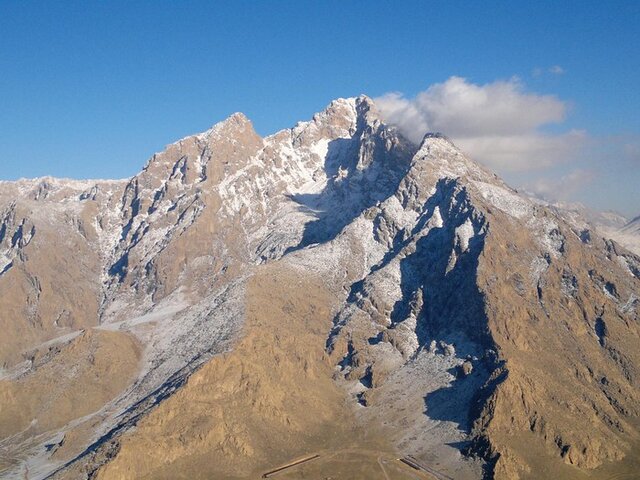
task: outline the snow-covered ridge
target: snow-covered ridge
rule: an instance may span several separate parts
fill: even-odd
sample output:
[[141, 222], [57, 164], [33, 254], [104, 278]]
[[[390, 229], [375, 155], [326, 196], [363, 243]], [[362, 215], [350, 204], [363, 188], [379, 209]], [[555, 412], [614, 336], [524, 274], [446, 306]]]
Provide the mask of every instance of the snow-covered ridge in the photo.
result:
[[61, 177], [45, 176], [29, 178], [22, 177], [16, 180], [0, 180], [0, 186], [13, 185], [18, 185], [33, 186], [43, 183], [47, 183], [53, 186], [61, 187], [63, 186], [78, 189], [83, 189], [98, 184], [121, 183], [127, 182], [131, 178], [115, 179], [77, 179]]
[[100, 190], [109, 194], [125, 185], [130, 179], [107, 180], [97, 179], [81, 180], [46, 176], [32, 179], [21, 178], [15, 181], [0, 181], [0, 200], [3, 196], [12, 199], [20, 198], [32, 200], [65, 203], [83, 200], [94, 195]]

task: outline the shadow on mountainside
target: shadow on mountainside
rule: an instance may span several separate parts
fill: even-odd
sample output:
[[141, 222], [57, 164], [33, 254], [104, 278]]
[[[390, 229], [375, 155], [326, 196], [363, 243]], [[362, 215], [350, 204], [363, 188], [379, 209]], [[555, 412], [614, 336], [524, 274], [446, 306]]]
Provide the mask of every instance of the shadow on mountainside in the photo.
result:
[[[442, 226], [430, 229], [426, 235], [417, 241], [415, 251], [400, 261], [402, 298], [394, 304], [390, 319], [394, 325], [406, 319], [417, 297], [421, 298], [421, 307], [417, 313], [416, 333], [420, 347], [428, 346], [431, 341], [444, 341], [455, 346], [457, 358], [473, 356], [483, 357], [484, 350], [494, 348], [488, 328], [484, 297], [477, 285], [477, 274], [479, 259], [484, 247], [486, 231], [485, 218], [474, 210], [465, 188], [452, 180], [440, 180], [436, 187], [436, 192], [425, 205], [426, 219], [431, 218], [437, 205], [442, 219]], [[452, 422], [463, 432], [470, 433], [474, 407], [479, 399], [478, 395], [490, 375], [491, 366], [486, 364], [484, 360], [473, 361], [474, 369], [468, 376], [455, 379], [450, 386], [431, 392], [424, 397], [426, 415], [431, 419]], [[458, 231], [465, 223], [470, 224], [473, 231], [466, 246], [461, 243]], [[457, 368], [448, 371], [455, 377], [459, 377]], [[424, 227], [419, 225], [415, 233]]]
[[[468, 377], [458, 378], [448, 387], [438, 389], [424, 396], [425, 414], [429, 419], [454, 423], [457, 428], [466, 434], [470, 433], [477, 403], [479, 399], [478, 394], [489, 377], [489, 371], [480, 363]], [[453, 368], [449, 371], [452, 375], [457, 376], [457, 369]]]
[[[402, 298], [394, 305], [391, 317], [393, 324], [403, 321], [410, 313], [411, 303], [418, 295], [423, 301], [417, 316], [416, 334], [421, 347], [428, 346], [432, 340], [454, 344], [457, 358], [474, 358], [472, 372], [466, 376], [461, 375], [459, 368], [453, 368], [448, 371], [454, 378], [450, 385], [428, 393], [424, 397], [424, 413], [429, 419], [452, 423], [463, 433], [470, 435], [473, 422], [478, 417], [485, 402], [503, 379], [501, 375], [489, 382], [492, 372], [500, 367], [492, 355], [485, 355], [486, 350], [495, 348], [488, 326], [484, 295], [478, 287], [477, 281], [479, 260], [484, 248], [487, 225], [484, 216], [475, 211], [465, 188], [451, 180], [440, 180], [436, 187], [436, 194], [424, 205], [429, 219], [437, 205], [442, 219], [442, 227], [430, 229], [428, 233], [417, 242], [415, 251], [400, 261]], [[462, 247], [456, 230], [466, 223], [470, 223], [473, 230], [466, 249]], [[471, 440], [449, 444], [464, 454], [470, 453], [476, 446]], [[484, 467], [485, 477], [490, 478], [493, 464], [490, 460]]]
[[400, 183], [408, 171], [417, 147], [399, 136], [383, 125], [373, 126], [366, 123], [364, 112], [359, 112], [356, 131], [352, 138], [341, 138], [330, 141], [323, 166], [327, 179], [327, 185], [320, 193], [293, 195], [289, 197], [317, 218], [305, 224], [303, 236], [298, 245], [289, 248], [285, 253], [298, 250], [310, 245], [332, 240], [350, 223], [369, 208], [387, 199], [396, 192]]
[[[393, 304], [390, 316], [392, 330], [413, 314], [417, 317], [416, 332], [419, 348], [427, 348], [431, 341], [444, 341], [455, 346], [457, 358], [476, 356], [481, 358], [473, 361], [473, 371], [467, 376], [453, 380], [450, 385], [426, 394], [424, 398], [424, 414], [433, 420], [453, 423], [459, 430], [467, 434], [471, 433], [471, 425], [492, 388], [484, 388], [493, 370], [497, 367], [492, 358], [483, 359], [485, 350], [495, 348], [488, 329], [484, 297], [477, 284], [479, 258], [484, 248], [487, 224], [484, 216], [474, 209], [466, 190], [456, 179], [440, 179], [436, 184], [434, 192], [423, 205], [417, 222], [409, 235], [399, 230], [392, 239], [392, 247], [380, 263], [372, 268], [371, 274], [385, 267], [403, 252], [408, 252], [405, 248], [418, 236], [414, 251], [400, 260], [400, 282], [401, 298]], [[366, 278], [353, 284], [347, 302], [358, 304], [367, 295]], [[334, 329], [327, 342], [328, 350], [346, 320], [338, 315], [334, 321]], [[460, 442], [450, 445], [464, 452], [469, 446], [468, 442]], [[468, 234], [468, 245], [459, 239], [465, 223]], [[450, 368], [449, 373], [458, 378], [458, 368]], [[381, 339], [380, 335], [368, 341], [374, 344]], [[442, 221], [435, 221], [436, 210]], [[419, 237], [427, 227], [428, 231], [423, 237]]]
[[[417, 309], [417, 334], [420, 347], [428, 345], [431, 340], [444, 340], [452, 343], [464, 339], [470, 344], [466, 351], [462, 344], [458, 351], [470, 354], [481, 348], [491, 348], [492, 343], [488, 330], [483, 297], [476, 284], [478, 259], [484, 247], [485, 227], [484, 218], [473, 211], [465, 188], [460, 188], [456, 180], [442, 179], [437, 182], [435, 190], [423, 207], [418, 221], [408, 237], [401, 229], [392, 240], [392, 246], [381, 262], [372, 268], [369, 275], [386, 267], [427, 225], [438, 208], [442, 221], [442, 227], [431, 227], [428, 233], [416, 242], [415, 251], [400, 260], [402, 298], [393, 305], [390, 316], [392, 329], [406, 319], [412, 311]], [[468, 247], [464, 252], [457, 239], [456, 229], [468, 221], [472, 224], [473, 235], [469, 240]], [[365, 279], [353, 283], [347, 302], [356, 304], [359, 298], [365, 296]], [[332, 337], [339, 332], [341, 323], [337, 317]], [[421, 298], [420, 305], [416, 307], [416, 296]], [[376, 217], [374, 225], [381, 221]]]
[[[483, 249], [486, 231], [484, 217], [475, 213], [470, 203], [466, 189], [460, 188], [455, 181], [442, 180], [437, 184], [435, 200], [427, 202], [427, 214], [432, 215], [437, 205], [442, 219], [442, 226], [430, 229], [426, 235], [417, 241], [415, 251], [400, 261], [402, 298], [394, 304], [391, 316], [392, 323], [397, 324], [408, 316], [412, 298], [419, 294], [422, 298], [422, 307], [417, 316], [417, 335], [421, 347], [433, 340], [445, 340], [452, 343], [461, 337], [481, 346], [489, 347], [491, 343], [484, 306], [484, 298], [477, 285], [478, 259]], [[467, 249], [462, 244], [456, 231], [466, 223], [470, 223], [473, 234], [468, 240]], [[418, 223], [415, 234], [424, 227]], [[464, 346], [459, 344], [460, 353], [471, 354], [462, 351]]]

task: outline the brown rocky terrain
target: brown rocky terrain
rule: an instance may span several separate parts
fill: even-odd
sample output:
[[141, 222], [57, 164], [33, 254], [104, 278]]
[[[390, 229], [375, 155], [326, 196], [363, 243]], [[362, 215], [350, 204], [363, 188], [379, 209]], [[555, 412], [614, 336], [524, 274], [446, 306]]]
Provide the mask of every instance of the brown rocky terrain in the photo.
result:
[[300, 271], [287, 270], [275, 265], [262, 267], [249, 281], [247, 288], [246, 333], [230, 353], [215, 358], [193, 375], [183, 389], [164, 402], [138, 425], [135, 432], [122, 438], [118, 455], [98, 473], [97, 479], [124, 478], [254, 478], [273, 467], [311, 452], [377, 445], [374, 439], [368, 440], [355, 421], [343, 391], [331, 379], [333, 365], [324, 349], [324, 340], [331, 323], [331, 298], [320, 280]]
[[140, 174], [128, 180], [85, 182], [50, 179], [0, 183], [0, 325], [8, 334], [0, 338], [0, 475], [9, 478], [252, 478], [293, 460], [318, 453], [319, 458], [279, 474], [284, 478], [415, 478], [397, 459], [408, 454], [448, 478], [631, 478], [639, 463], [640, 257], [553, 208], [533, 202], [466, 157], [442, 135], [428, 135], [418, 147], [381, 121], [371, 99], [337, 100], [310, 121], [261, 139], [247, 118], [238, 113], [202, 134], [182, 139], [151, 158]]
[[[505, 256], [505, 249], [519, 252], [532, 251], [530, 240], [514, 231], [504, 233], [495, 228], [491, 234], [499, 237], [487, 244], [484, 255], [486, 259], [479, 272], [479, 284], [487, 297], [489, 326], [505, 364], [492, 375], [505, 377], [497, 387], [496, 392], [485, 406], [475, 428], [500, 455], [496, 467], [496, 476], [535, 478], [542, 463], [553, 472], [553, 462], [540, 460], [547, 456], [556, 459], [557, 469], [553, 478], [577, 478], [578, 472], [600, 467], [604, 464], [621, 460], [629, 455], [636, 461], [638, 436], [638, 363], [640, 351], [635, 346], [639, 337], [637, 318], [637, 279], [629, 283], [628, 274], [611, 266], [620, 250], [613, 243], [598, 239], [585, 248], [573, 231], [558, 229], [562, 239], [561, 255], [551, 261], [546, 274], [535, 284], [522, 289], [520, 283], [528, 272], [527, 254], [515, 254], [520, 261], [509, 261], [507, 271], [495, 260]], [[532, 444], [544, 446], [544, 453], [531, 454], [526, 446]], [[579, 469], [560, 468], [559, 461]]]

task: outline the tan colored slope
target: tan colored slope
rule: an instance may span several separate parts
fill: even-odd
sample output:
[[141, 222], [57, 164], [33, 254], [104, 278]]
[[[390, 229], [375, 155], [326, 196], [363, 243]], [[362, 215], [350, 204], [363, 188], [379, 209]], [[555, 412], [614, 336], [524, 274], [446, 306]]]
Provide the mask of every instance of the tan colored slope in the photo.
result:
[[[640, 289], [640, 282], [619, 266], [614, 252], [603, 256], [606, 247], [601, 240], [586, 246], [567, 228], [560, 228], [565, 241], [563, 255], [553, 258], [541, 284], [529, 287], [532, 255], [536, 248], [530, 237], [511, 228], [501, 228], [509, 223], [493, 221], [480, 262], [478, 283], [485, 296], [490, 329], [508, 371], [484, 410], [477, 426], [499, 456], [495, 473], [496, 479], [534, 478], [609, 478], [609, 473], [631, 473], [640, 460], [638, 445], [640, 438], [640, 326], [638, 322], [638, 307], [627, 303]], [[607, 284], [614, 293], [609, 295], [605, 288]]]
[[310, 452], [338, 450], [362, 443], [366, 446], [362, 432], [357, 431], [350, 407], [346, 406], [344, 394], [331, 379], [333, 367], [325, 355], [324, 343], [331, 320], [331, 299], [320, 280], [272, 265], [261, 268], [249, 281], [247, 293], [247, 314], [245, 335], [231, 353], [215, 358], [192, 376], [185, 387], [163, 403], [131, 432], [122, 438], [120, 452], [98, 474], [98, 479], [189, 478], [255, 478], [262, 472]]
[[[0, 380], [0, 432], [4, 441], [0, 470], [11, 464], [13, 457], [18, 458], [21, 454], [19, 447], [21, 441], [63, 427], [69, 423], [99, 410], [128, 386], [138, 372], [140, 349], [138, 343], [127, 333], [90, 330], [80, 334], [67, 343], [57, 344], [41, 349], [33, 354], [35, 368], [26, 375], [15, 380]], [[85, 432], [88, 437], [92, 432]]]
[[13, 259], [13, 265], [0, 278], [0, 297], [2, 301], [0, 318], [0, 367], [10, 367], [26, 359], [26, 354], [41, 343], [83, 328], [94, 326], [98, 321], [100, 255], [92, 244], [96, 234], [92, 225], [95, 212], [95, 203], [89, 202], [76, 212], [57, 209], [50, 205], [42, 205], [30, 200], [19, 200], [14, 210], [15, 220], [9, 229], [9, 235], [16, 233], [18, 224], [24, 222], [23, 231], [35, 230], [32, 238], [20, 251], [20, 255]]

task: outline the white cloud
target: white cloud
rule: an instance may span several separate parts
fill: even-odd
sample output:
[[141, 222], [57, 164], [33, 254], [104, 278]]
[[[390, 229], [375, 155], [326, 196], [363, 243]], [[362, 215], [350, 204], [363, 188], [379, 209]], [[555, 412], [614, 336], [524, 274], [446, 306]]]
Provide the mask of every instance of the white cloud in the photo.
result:
[[565, 118], [569, 105], [554, 96], [526, 92], [518, 78], [481, 85], [474, 84], [461, 77], [452, 77], [443, 83], [435, 84], [413, 98], [407, 98], [398, 93], [390, 93], [376, 99], [379, 110], [386, 121], [397, 126], [406, 137], [418, 143], [428, 131], [444, 133], [475, 159], [497, 169], [517, 171], [548, 167], [573, 158], [588, 139], [584, 131], [572, 131], [561, 134], [549, 134], [540, 130], [545, 125], [561, 123]]
[[573, 160], [580, 152], [582, 147], [588, 140], [585, 131], [573, 130], [567, 133], [555, 135], [551, 135], [534, 132], [510, 136], [482, 136], [466, 138], [461, 138], [456, 142], [460, 148], [467, 152], [475, 159], [492, 167], [507, 171], [522, 171], [547, 168]]
[[594, 170], [588, 169], [577, 169], [561, 177], [540, 178], [525, 185], [527, 190], [543, 198], [552, 201], [563, 200], [568, 200], [577, 192], [583, 189], [595, 181], [598, 176]]

